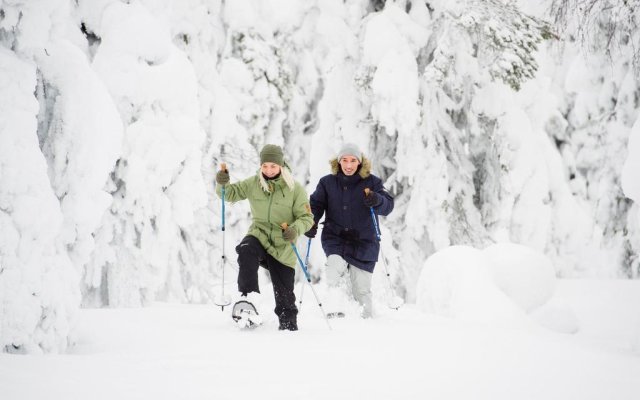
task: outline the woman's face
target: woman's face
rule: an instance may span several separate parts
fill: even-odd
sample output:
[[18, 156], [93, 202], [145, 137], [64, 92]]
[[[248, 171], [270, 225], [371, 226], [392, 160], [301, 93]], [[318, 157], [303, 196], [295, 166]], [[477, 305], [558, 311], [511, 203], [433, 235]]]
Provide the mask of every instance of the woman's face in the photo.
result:
[[267, 177], [269, 178], [273, 178], [274, 177], [280, 173], [280, 169], [281, 167], [277, 164], [270, 162], [266, 162], [261, 165], [261, 173]]
[[348, 176], [352, 176], [357, 170], [358, 167], [360, 163], [356, 157], [348, 155], [349, 156], [344, 156], [340, 159], [339, 163], [341, 167], [344, 174]]

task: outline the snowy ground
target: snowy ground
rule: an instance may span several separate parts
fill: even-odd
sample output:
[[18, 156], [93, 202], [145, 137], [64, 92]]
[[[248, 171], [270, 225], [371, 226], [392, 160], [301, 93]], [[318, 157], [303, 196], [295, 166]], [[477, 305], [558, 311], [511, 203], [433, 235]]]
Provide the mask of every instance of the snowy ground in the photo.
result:
[[145, 309], [95, 309], [82, 311], [77, 332], [77, 344], [68, 355], [31, 356], [0, 354], [0, 399], [6, 400], [49, 399], [363, 399], [599, 399], [640, 399], [640, 354], [633, 347], [640, 334], [640, 281], [560, 281], [556, 293], [574, 310], [580, 321], [581, 331], [574, 335], [559, 334], [543, 329], [518, 329], [467, 323], [424, 314], [409, 304], [398, 311], [381, 310], [373, 321], [351, 318], [332, 320], [333, 330], [329, 331], [308, 291], [299, 319], [301, 330], [297, 332], [279, 332], [274, 318], [268, 314], [265, 325], [254, 331], [237, 331], [226, 312], [212, 306], [160, 304]]

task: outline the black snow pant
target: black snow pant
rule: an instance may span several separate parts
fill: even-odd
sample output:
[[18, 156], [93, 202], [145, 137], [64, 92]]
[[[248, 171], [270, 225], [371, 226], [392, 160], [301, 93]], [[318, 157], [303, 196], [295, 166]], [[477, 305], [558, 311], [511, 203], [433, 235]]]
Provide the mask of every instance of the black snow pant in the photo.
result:
[[238, 254], [239, 275], [238, 273], [238, 291], [244, 294], [252, 292], [260, 292], [258, 281], [258, 267], [262, 266], [269, 271], [273, 287], [276, 306], [274, 310], [279, 319], [280, 325], [280, 329], [297, 330], [297, 316], [298, 310], [295, 304], [294, 283], [295, 273], [294, 269], [283, 264], [267, 253], [257, 238], [250, 236], [246, 236], [235, 249]]

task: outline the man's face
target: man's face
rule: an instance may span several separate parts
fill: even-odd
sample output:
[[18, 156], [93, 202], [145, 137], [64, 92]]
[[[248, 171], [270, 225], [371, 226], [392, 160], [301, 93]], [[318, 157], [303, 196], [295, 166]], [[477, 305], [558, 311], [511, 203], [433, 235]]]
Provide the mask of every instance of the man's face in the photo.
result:
[[352, 176], [356, 172], [358, 167], [360, 163], [356, 157], [351, 155], [346, 155], [341, 158], [339, 162], [340, 165], [344, 174], [348, 176]]

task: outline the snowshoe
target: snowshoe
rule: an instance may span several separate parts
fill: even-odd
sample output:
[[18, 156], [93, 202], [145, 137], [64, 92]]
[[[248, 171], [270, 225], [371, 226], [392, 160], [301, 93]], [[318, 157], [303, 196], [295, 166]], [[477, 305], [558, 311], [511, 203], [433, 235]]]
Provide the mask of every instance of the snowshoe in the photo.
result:
[[338, 318], [343, 318], [346, 316], [344, 312], [339, 311], [337, 312], [330, 312], [326, 314], [327, 318], [331, 319]]
[[233, 305], [232, 312], [232, 318], [241, 329], [253, 329], [262, 324], [262, 318], [259, 314], [255, 306], [250, 302], [246, 300], [240, 300]]

